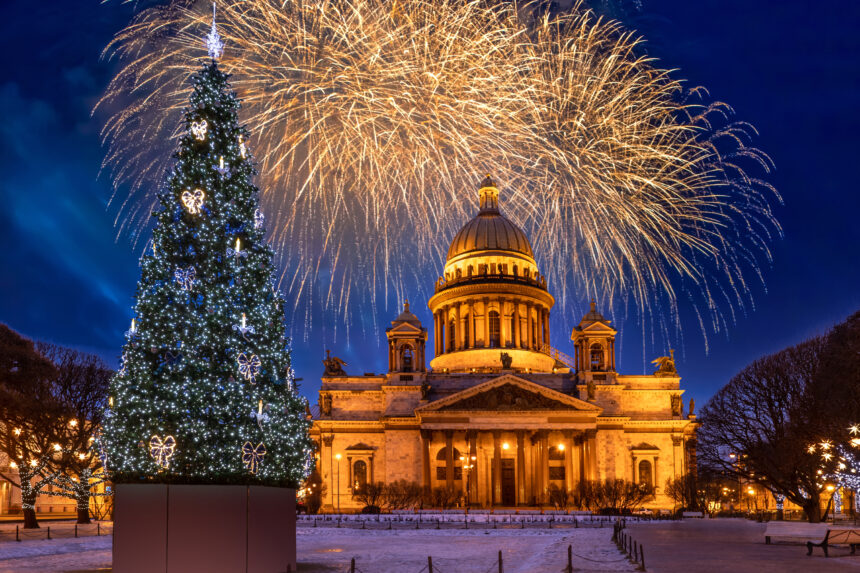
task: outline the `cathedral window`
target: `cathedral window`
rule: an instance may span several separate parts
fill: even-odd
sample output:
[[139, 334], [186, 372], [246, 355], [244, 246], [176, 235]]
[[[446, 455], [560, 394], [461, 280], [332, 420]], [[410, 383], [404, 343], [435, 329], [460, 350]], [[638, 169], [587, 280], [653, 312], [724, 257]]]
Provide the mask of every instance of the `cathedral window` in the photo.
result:
[[638, 469], [639, 477], [638, 481], [641, 486], [645, 487], [649, 491], [653, 489], [653, 480], [652, 465], [649, 460], [643, 460], [639, 462]]
[[555, 461], [564, 460], [564, 451], [560, 449], [555, 446], [551, 446], [548, 452], [550, 461]]
[[489, 330], [490, 342], [489, 346], [496, 348], [500, 346], [500, 317], [498, 312], [493, 310], [489, 312]]
[[456, 324], [454, 319], [451, 319], [449, 323], [448, 349], [448, 352], [452, 352], [456, 350]]
[[470, 339], [470, 315], [466, 314], [464, 318], [463, 329], [463, 343], [464, 347], [468, 348]]
[[601, 371], [605, 369], [604, 354], [601, 344], [595, 343], [590, 346], [590, 363], [592, 371]]
[[513, 314], [510, 316], [509, 329], [510, 334], [509, 336], [509, 340], [507, 340], [507, 346], [513, 347], [515, 343], [515, 331], [517, 326], [515, 323], [515, 317]]
[[366, 462], [359, 460], [354, 463], [353, 468], [353, 493], [361, 493], [367, 485], [367, 466]]

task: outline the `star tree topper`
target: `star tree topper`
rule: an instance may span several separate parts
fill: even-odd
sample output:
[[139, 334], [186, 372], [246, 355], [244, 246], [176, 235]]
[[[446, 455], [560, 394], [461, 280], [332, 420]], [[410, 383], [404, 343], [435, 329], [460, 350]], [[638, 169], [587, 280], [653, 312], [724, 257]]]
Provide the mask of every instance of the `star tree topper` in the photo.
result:
[[216, 3], [213, 1], [213, 16], [212, 25], [209, 33], [206, 38], [206, 43], [209, 56], [214, 60], [219, 59], [223, 53], [223, 47], [224, 45], [217, 30], [215, 18], [216, 10]]

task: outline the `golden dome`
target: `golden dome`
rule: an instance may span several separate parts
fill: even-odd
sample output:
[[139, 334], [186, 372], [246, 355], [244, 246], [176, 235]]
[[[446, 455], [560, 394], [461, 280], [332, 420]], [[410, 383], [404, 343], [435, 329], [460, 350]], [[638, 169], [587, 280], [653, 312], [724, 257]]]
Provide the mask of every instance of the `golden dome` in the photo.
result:
[[477, 215], [463, 226], [455, 236], [449, 248], [447, 257], [449, 261], [457, 256], [474, 251], [507, 251], [521, 254], [533, 259], [533, 253], [529, 242], [524, 232], [502, 215], [498, 207], [498, 188], [488, 175], [481, 184], [480, 193], [480, 209]]

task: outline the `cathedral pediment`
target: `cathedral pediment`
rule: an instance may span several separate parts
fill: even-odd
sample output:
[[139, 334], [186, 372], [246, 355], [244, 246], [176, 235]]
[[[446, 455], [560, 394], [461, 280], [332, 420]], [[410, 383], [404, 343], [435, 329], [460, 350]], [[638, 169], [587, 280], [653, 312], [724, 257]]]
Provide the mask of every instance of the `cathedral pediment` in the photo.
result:
[[520, 412], [527, 411], [576, 411], [598, 415], [602, 409], [592, 404], [512, 375], [504, 375], [418, 408], [415, 412], [423, 414], [464, 411]]

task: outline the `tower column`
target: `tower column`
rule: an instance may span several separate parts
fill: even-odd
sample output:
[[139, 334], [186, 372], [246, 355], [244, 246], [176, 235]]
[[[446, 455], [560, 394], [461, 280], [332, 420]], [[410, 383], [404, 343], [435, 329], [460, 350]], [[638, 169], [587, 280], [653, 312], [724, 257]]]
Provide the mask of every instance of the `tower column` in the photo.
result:
[[422, 445], [422, 467], [423, 487], [426, 494], [431, 490], [431, 472], [430, 443], [432, 435], [432, 430], [420, 430]]
[[501, 431], [493, 431], [493, 439], [494, 447], [492, 477], [492, 505], [501, 504]]
[[517, 486], [517, 497], [516, 501], [518, 505], [527, 503], [525, 497], [526, 493], [525, 486], [525, 459], [524, 430], [517, 430], [516, 434], [517, 438], [516, 484]]
[[520, 308], [520, 300], [516, 299], [513, 301], [514, 307], [514, 346], [517, 348], [521, 348], [521, 328], [519, 308]]
[[453, 489], [454, 470], [453, 447], [453, 430], [446, 430], [445, 433], [446, 455], [446, 487], [449, 489]]

